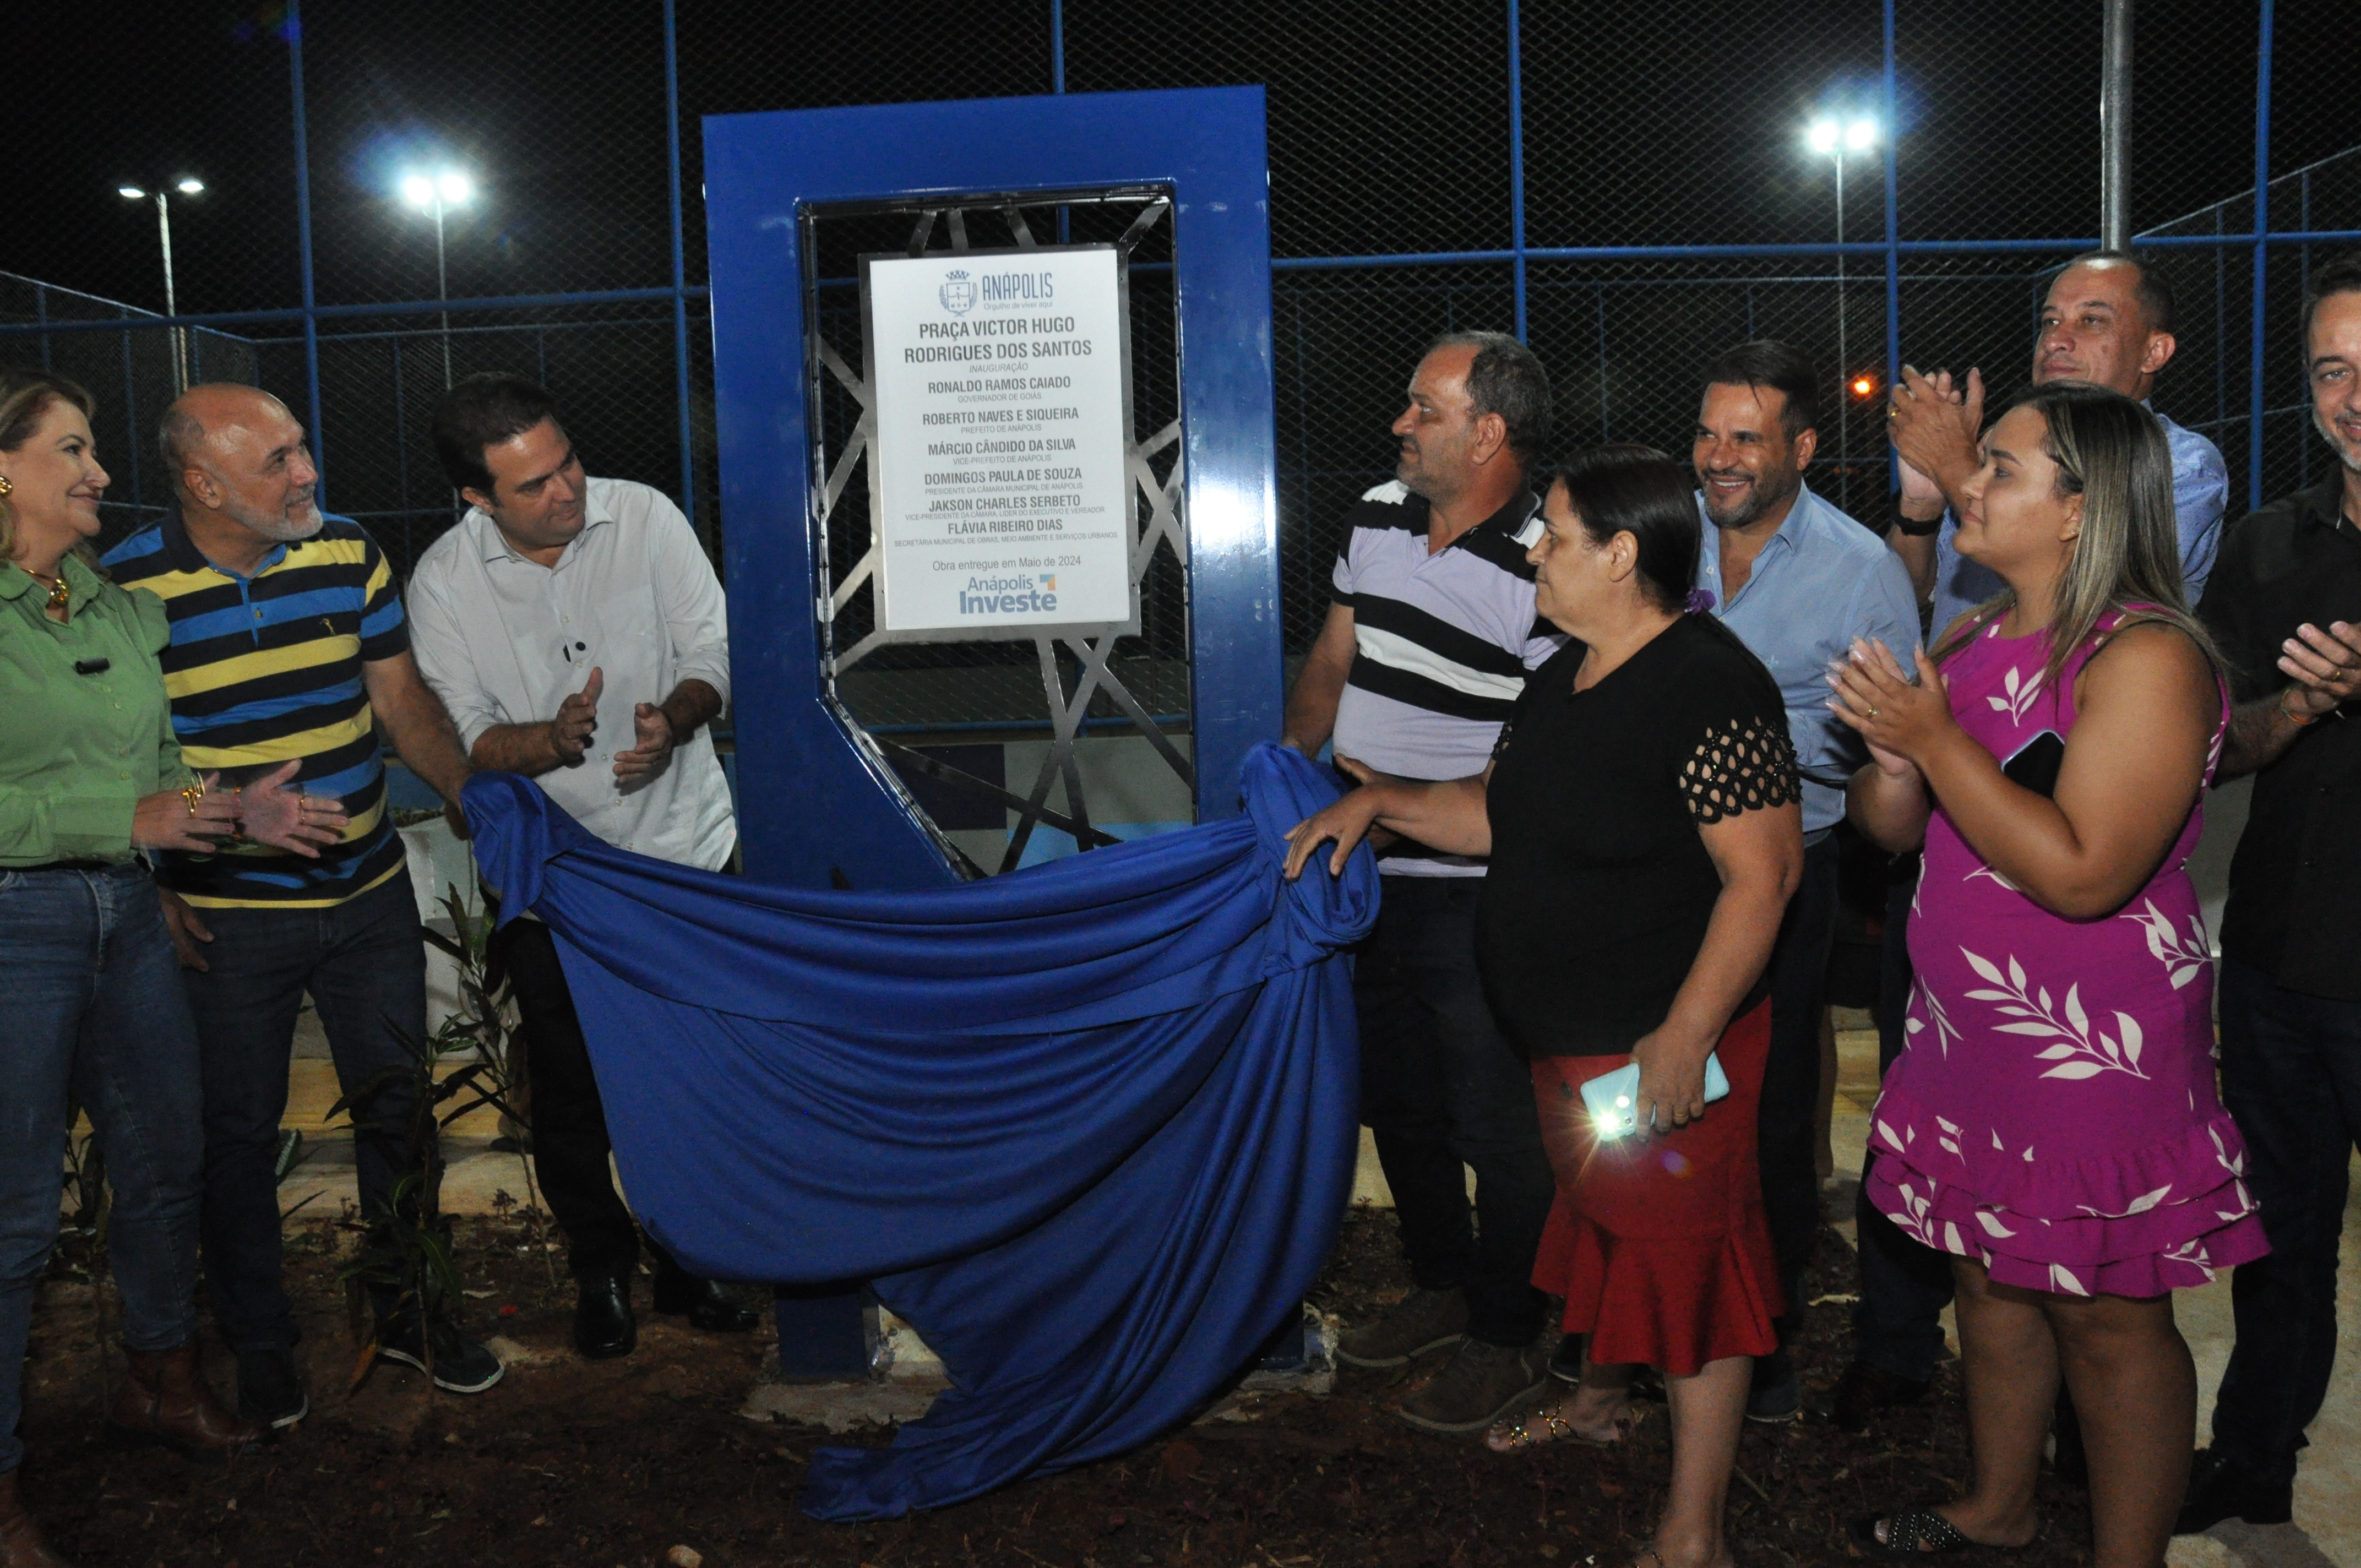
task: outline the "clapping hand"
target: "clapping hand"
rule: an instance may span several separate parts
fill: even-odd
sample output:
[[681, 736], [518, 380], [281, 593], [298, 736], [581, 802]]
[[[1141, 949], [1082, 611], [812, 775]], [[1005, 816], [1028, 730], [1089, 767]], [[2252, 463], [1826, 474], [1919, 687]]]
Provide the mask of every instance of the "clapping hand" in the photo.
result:
[[561, 765], [578, 766], [596, 728], [598, 701], [603, 687], [602, 669], [593, 666], [582, 691], [563, 700], [555, 718], [550, 722], [549, 742]]
[[130, 835], [131, 845], [137, 849], [209, 853], [236, 834], [237, 806], [233, 792], [218, 789], [219, 773], [204, 773], [189, 791], [170, 788], [144, 797], [136, 804]]
[[1890, 775], [1902, 778], [1916, 771], [1917, 762], [1956, 722], [1950, 712], [1946, 684], [1923, 647], [1914, 650], [1916, 682], [1883, 641], [1855, 639], [1847, 658], [1831, 666], [1827, 678], [1836, 695], [1828, 705], [1839, 719], [1863, 737], [1878, 767]]
[[668, 713], [656, 704], [640, 703], [634, 708], [635, 744], [631, 750], [616, 753], [612, 769], [619, 784], [625, 786], [653, 776], [664, 767], [677, 741]]
[[338, 842], [348, 819], [337, 797], [308, 795], [288, 786], [302, 765], [295, 759], [234, 793], [239, 829], [251, 840], [308, 858], [318, 858], [318, 847]]
[[2317, 718], [2361, 696], [2361, 627], [2338, 620], [2324, 630], [2310, 622], [2299, 627], [2297, 636], [2286, 640], [2277, 666], [2295, 682], [2280, 700], [2291, 710], [2301, 710], [2307, 718]]
[[1963, 383], [1956, 384], [1948, 369], [1928, 377], [1905, 365], [1900, 381], [1891, 389], [1888, 434], [1900, 461], [1905, 502], [1929, 505], [1945, 499], [1956, 483], [1977, 466], [1976, 445], [1982, 424], [1985, 393], [1979, 371], [1971, 367]]

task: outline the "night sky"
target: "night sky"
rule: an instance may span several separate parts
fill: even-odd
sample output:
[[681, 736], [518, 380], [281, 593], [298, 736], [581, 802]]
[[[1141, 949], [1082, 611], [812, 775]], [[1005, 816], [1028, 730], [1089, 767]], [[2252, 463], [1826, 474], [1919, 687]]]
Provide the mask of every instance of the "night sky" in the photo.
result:
[[[653, 4], [344, 3], [306, 7], [306, 66], [320, 297], [332, 302], [434, 294], [432, 225], [391, 199], [402, 167], [450, 159], [475, 169], [485, 198], [449, 226], [454, 295], [655, 285], [669, 281], [661, 9]], [[289, 76], [280, 9], [196, 1], [175, 5], [98, 3], [27, 8], [13, 21], [10, 94], [20, 126], [0, 268], [148, 307], [162, 305], [152, 210], [115, 195], [116, 184], [195, 173], [211, 188], [173, 214], [183, 310], [291, 305], [299, 300]], [[1744, 11], [1706, 0], [1579, 7], [1526, 0], [1524, 48], [1530, 237], [1536, 245], [1824, 238], [1832, 225], [1826, 169], [1798, 153], [1792, 128], [1820, 102], [1874, 88], [1879, 9], [1871, 0], [1814, 1]], [[1282, 254], [1490, 247], [1507, 243], [1506, 95], [1494, 67], [1505, 40], [1499, 4], [1286, 7], [1202, 0], [1151, 7], [1071, 0], [1068, 80], [1073, 90], [1260, 80], [1272, 83], [1275, 243]], [[1905, 3], [1904, 233], [1910, 237], [2081, 233], [2095, 228], [2097, 2]], [[1049, 51], [1047, 5], [730, 5], [681, 0], [691, 274], [698, 268], [695, 115], [717, 110], [1046, 91]], [[2143, 226], [2237, 191], [2252, 179], [2253, 5], [2140, 0], [2135, 201]], [[2274, 170], [2337, 151], [2354, 133], [2335, 124], [2342, 6], [2281, 5]], [[1856, 183], [1851, 234], [1875, 238], [1874, 191]]]

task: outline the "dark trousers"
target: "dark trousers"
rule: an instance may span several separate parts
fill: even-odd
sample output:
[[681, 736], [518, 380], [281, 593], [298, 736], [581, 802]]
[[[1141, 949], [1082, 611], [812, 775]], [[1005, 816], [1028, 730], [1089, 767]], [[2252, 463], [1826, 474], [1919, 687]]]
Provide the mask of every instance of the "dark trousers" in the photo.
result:
[[1758, 1115], [1758, 1151], [1762, 1192], [1788, 1311], [1781, 1325], [1783, 1344], [1802, 1318], [1804, 1274], [1812, 1255], [1820, 1218], [1815, 1122], [1820, 1070], [1819, 1019], [1824, 1002], [1837, 914], [1839, 846], [1832, 835], [1806, 848], [1800, 883], [1787, 909], [1770, 962], [1772, 1024]]
[[[1945, 1348], [1939, 1315], [1953, 1295], [1950, 1258], [1911, 1239], [1869, 1203], [1864, 1194], [1856, 1201], [1857, 1243], [1861, 1290], [1852, 1314], [1856, 1359], [1914, 1382], [1930, 1379]], [[1898, 856], [1888, 890], [1878, 1014], [1881, 1077], [1900, 1056], [1905, 1040], [1905, 1020], [1914, 975], [1907, 947], [1908, 920], [1918, 878], [1919, 859]]]
[[2251, 1474], [2272, 1484], [2292, 1481], [2308, 1425], [2322, 1409], [2337, 1343], [2336, 1297], [2340, 1239], [2347, 1197], [2349, 1162], [2361, 1134], [2361, 1003], [2323, 999], [2287, 990], [2258, 970], [2227, 959], [2222, 963], [2219, 998], [2222, 1094], [2247, 1145], [2246, 1181], [2257, 1204], [2271, 1249], [2268, 1255], [2234, 1269], [2232, 1289], [2236, 1338], [2213, 1416], [2213, 1443]]
[[[373, 890], [325, 909], [224, 908], [201, 911], [215, 939], [202, 949], [209, 969], [183, 973], [201, 1050], [205, 1166], [201, 1245], [207, 1288], [226, 1339], [238, 1351], [284, 1347], [293, 1340], [292, 1308], [281, 1283], [280, 1220], [275, 1168], [287, 1099], [292, 1037], [302, 998], [310, 993], [329, 1044], [340, 1086], [349, 1095], [389, 1069], [409, 1069], [426, 1037], [423, 950], [412, 882], [400, 872]], [[415, 1093], [405, 1076], [379, 1088], [353, 1107], [358, 1196], [363, 1216], [373, 1221], [388, 1212]]]
[[[535, 920], [520, 918], [500, 928], [494, 938], [497, 961], [506, 970], [520, 1011], [531, 1092], [531, 1131], [537, 1179], [555, 1218], [569, 1242], [569, 1267], [581, 1279], [627, 1275], [636, 1266], [642, 1237], [634, 1219], [614, 1187], [609, 1162], [611, 1147], [598, 1089], [579, 1020], [549, 927]], [[673, 1259], [650, 1237], [647, 1243], [661, 1273], [678, 1272]]]
[[[1474, 921], [1481, 879], [1387, 875], [1377, 927], [1357, 950], [1355, 986], [1361, 1039], [1363, 1121], [1372, 1129], [1414, 1280], [1423, 1289], [1461, 1288], [1468, 1300], [1470, 1336], [1496, 1346], [1530, 1344], [1543, 1328], [1545, 1299], [1531, 1283], [1535, 1254], [1556, 1188], [1542, 1141], [1529, 1068], [1499, 1030], [1477, 973]], [[1472, 1223], [1463, 1164], [1477, 1177]]]

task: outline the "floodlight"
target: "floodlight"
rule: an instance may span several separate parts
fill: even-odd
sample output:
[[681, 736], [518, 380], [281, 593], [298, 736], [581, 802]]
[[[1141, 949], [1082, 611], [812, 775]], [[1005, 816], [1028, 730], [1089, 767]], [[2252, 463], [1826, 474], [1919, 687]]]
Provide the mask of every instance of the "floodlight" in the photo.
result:
[[435, 177], [435, 191], [446, 206], [461, 206], [471, 201], [475, 192], [475, 185], [471, 176], [463, 170], [445, 170]]
[[126, 184], [118, 187], [118, 194], [126, 199], [137, 200], [145, 200], [148, 194], [144, 189], [136, 185]]
[[434, 180], [423, 174], [412, 173], [402, 176], [399, 184], [400, 194], [406, 204], [423, 210], [431, 210], [435, 203], [435, 191]]
[[1839, 148], [1842, 129], [1833, 117], [1822, 116], [1812, 121], [1806, 128], [1806, 143], [1811, 151], [1824, 155], [1835, 153]]
[[200, 193], [206, 189], [202, 180], [192, 177], [184, 177], [176, 182], [175, 188], [183, 194], [190, 195]]
[[1878, 144], [1879, 127], [1875, 119], [1866, 116], [1856, 116], [1845, 127], [1844, 140], [1847, 150], [1860, 152], [1871, 150]]

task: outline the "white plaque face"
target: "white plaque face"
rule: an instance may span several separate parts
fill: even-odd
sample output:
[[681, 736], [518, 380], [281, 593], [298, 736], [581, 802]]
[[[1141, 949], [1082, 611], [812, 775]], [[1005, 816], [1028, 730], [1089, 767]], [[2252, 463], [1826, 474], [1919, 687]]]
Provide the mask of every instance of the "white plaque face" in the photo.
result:
[[971, 630], [981, 636], [1005, 635], [1007, 628], [1130, 620], [1130, 479], [1126, 468], [1124, 304], [1114, 248], [1092, 247], [989, 254], [945, 253], [864, 260], [867, 342], [877, 431], [871, 453], [873, 528], [880, 545], [876, 625], [886, 631]]

